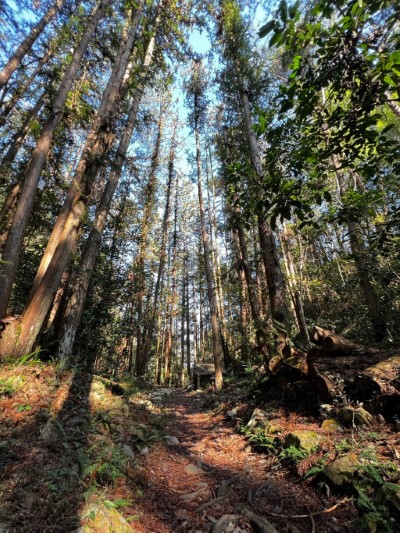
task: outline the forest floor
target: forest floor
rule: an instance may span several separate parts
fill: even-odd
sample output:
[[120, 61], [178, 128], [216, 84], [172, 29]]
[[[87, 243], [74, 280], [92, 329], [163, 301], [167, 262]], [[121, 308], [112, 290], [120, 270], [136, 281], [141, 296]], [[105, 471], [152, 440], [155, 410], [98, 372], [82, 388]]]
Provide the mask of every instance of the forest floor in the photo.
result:
[[353, 494], [335, 490], [327, 483], [320, 483], [304, 478], [304, 474], [324, 455], [360, 451], [372, 444], [377, 454], [388, 462], [400, 442], [400, 435], [388, 426], [381, 426], [378, 433], [371, 430], [355, 435], [349, 431], [335, 436], [321, 431], [316, 417], [284, 405], [279, 397], [270, 397], [262, 408], [269, 410], [279, 437], [291, 431], [305, 429], [318, 432], [323, 440], [318, 453], [290, 464], [288, 454], [272, 452], [271, 440], [257, 441], [257, 447], [251, 447], [247, 436], [237, 431], [250, 419], [255, 403], [245, 399], [244, 390], [233, 384], [218, 396], [209, 391], [191, 392], [180, 389], [157, 389], [120, 395], [121, 391], [107, 380], [84, 373], [58, 372], [53, 365], [5, 366], [0, 370], [0, 532], [114, 532], [134, 531], [138, 533], [236, 533], [257, 531], [302, 532], [340, 532], [361, 530]]

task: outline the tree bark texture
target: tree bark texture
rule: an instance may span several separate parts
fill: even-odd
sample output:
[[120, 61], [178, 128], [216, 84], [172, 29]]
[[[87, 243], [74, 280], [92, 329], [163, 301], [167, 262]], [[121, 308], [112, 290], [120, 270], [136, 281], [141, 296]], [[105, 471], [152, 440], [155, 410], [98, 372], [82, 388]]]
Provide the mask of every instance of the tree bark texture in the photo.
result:
[[32, 210], [37, 188], [41, 174], [47, 158], [55, 131], [62, 113], [67, 96], [90, 40], [110, 0], [102, 0], [90, 19], [86, 30], [78, 47], [74, 52], [71, 63], [67, 69], [52, 105], [51, 113], [43, 128], [34, 150], [28, 167], [18, 203], [3, 251], [2, 262], [0, 266], [0, 293], [2, 297], [0, 303], [0, 319], [6, 313], [16, 272], [19, 257], [27, 224]]
[[119, 49], [115, 63], [98, 111], [94, 119], [94, 124], [85, 145], [82, 156], [78, 164], [71, 187], [57, 221], [36, 277], [30, 300], [23, 314], [19, 328], [19, 334], [12, 351], [15, 356], [29, 352], [36, 342], [49, 308], [56, 292], [62, 275], [67, 266], [72, 255], [76, 249], [80, 233], [81, 224], [89, 203], [94, 182], [101, 164], [101, 159], [110, 149], [114, 137], [110, 130], [114, 116], [118, 108], [121, 87], [135, 41], [136, 31], [136, 25], [139, 13], [131, 22]]
[[[271, 307], [271, 314], [277, 328], [281, 335], [285, 336], [288, 328], [288, 315], [285, 297], [285, 289], [281, 270], [272, 229], [270, 225], [264, 216], [260, 214], [258, 217], [258, 224], [261, 253], [265, 268], [269, 295]], [[247, 93], [243, 90], [240, 95], [241, 96], [243, 120], [246, 130], [251, 162], [258, 178], [263, 179], [264, 175], [264, 168], [259, 153], [259, 149], [257, 139], [252, 128], [252, 124], [249, 101]]]
[[[211, 256], [209, 246], [209, 239], [207, 230], [203, 196], [202, 187], [202, 178], [201, 165], [200, 144], [198, 127], [196, 122], [195, 131], [196, 157], [197, 171], [197, 178], [199, 205], [201, 229], [201, 236], [203, 245], [204, 257], [204, 262], [207, 284], [207, 291], [210, 309], [211, 317], [213, 352], [215, 371], [215, 384], [217, 389], [221, 388], [223, 382], [220, 351], [219, 332], [216, 303], [214, 282], [212, 273], [211, 260]], [[196, 101], [195, 108], [196, 110]]]
[[17, 48], [0, 73], [0, 89], [7, 83], [14, 72], [18, 67], [23, 59], [31, 50], [32, 46], [51, 20], [63, 7], [65, 0], [56, 0], [54, 4], [50, 7], [40, 21], [32, 29], [18, 48]]

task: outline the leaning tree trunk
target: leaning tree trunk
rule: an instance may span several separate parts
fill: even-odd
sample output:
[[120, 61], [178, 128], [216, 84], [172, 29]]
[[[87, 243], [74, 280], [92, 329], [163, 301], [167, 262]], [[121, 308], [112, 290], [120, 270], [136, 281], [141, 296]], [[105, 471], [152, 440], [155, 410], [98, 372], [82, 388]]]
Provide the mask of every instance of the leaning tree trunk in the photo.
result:
[[44, 103], [45, 97], [48, 91], [47, 87], [39, 96], [35, 104], [27, 113], [19, 129], [13, 135], [7, 151], [4, 155], [0, 163], [1, 171], [1, 178], [3, 179], [9, 172], [11, 165], [14, 161], [17, 154], [22, 144], [29, 133], [32, 121], [36, 118]]
[[[368, 314], [374, 331], [376, 341], [382, 341], [385, 335], [386, 329], [386, 323], [383, 314], [382, 309], [380, 308], [378, 296], [371, 282], [369, 271], [364, 258], [365, 251], [360, 239], [359, 233], [355, 221], [349, 220], [347, 224], [349, 232], [350, 246], [355, 262], [358, 274], [360, 286], [362, 290], [368, 310]], [[339, 169], [339, 165], [337, 160], [333, 157], [333, 162], [336, 175], [339, 194], [342, 199], [345, 196], [347, 188], [343, 174]]]
[[[59, 342], [58, 353], [60, 359], [64, 359], [72, 353], [74, 343], [87, 295], [90, 280], [98, 252], [113, 198], [121, 176], [131, 138], [135, 125], [140, 102], [144, 88], [144, 83], [140, 83], [137, 88], [131, 106], [128, 118], [120, 142], [112, 168], [96, 213], [95, 220], [86, 245], [79, 271], [71, 289], [71, 295], [63, 318], [62, 331]], [[143, 64], [146, 69], [149, 65], [150, 59]]]
[[[114, 138], [113, 134], [114, 118], [119, 103], [121, 88], [125, 73], [134, 44], [136, 31], [136, 20], [132, 24], [121, 44], [113, 70], [99, 109], [94, 119], [94, 125], [88, 137], [70, 189], [54, 229], [38, 272], [30, 300], [24, 312], [18, 328], [18, 337], [13, 339], [13, 335], [8, 334], [0, 340], [0, 347], [5, 355], [9, 352], [15, 356], [21, 355], [30, 351], [35, 344], [56, 292], [63, 273], [76, 249], [80, 233], [82, 221], [87, 211], [87, 205], [90, 199], [93, 185], [100, 166], [102, 157], [110, 150]], [[54, 253], [49, 253], [49, 248], [54, 247]]]
[[62, 8], [65, 0], [56, 0], [55, 4], [50, 7], [42, 18], [32, 30], [13, 54], [3, 69], [0, 73], [0, 89], [7, 83], [14, 72], [18, 67], [25, 56], [30, 52], [33, 45], [50, 21]]
[[41, 59], [36, 67], [27, 80], [22, 84], [18, 86], [13, 94], [2, 108], [0, 115], [0, 124], [3, 124], [22, 96], [32, 85], [36, 80], [38, 75], [41, 71], [44, 65], [47, 64], [50, 59], [54, 54], [53, 50], [49, 50]]
[[240, 222], [240, 214], [236, 207], [235, 212], [236, 217], [235, 224], [239, 242], [241, 266], [243, 270], [246, 282], [247, 291], [253, 323], [256, 333], [257, 346], [260, 353], [264, 358], [268, 358], [268, 352], [266, 342], [266, 334], [263, 321], [261, 317], [260, 310], [258, 303], [258, 298], [255, 289], [248, 254], [247, 244], [244, 229]]
[[130, 27], [128, 31], [124, 30], [124, 37], [121, 41], [111, 74], [103, 94], [100, 105], [93, 120], [91, 129], [86, 140], [81, 157], [75, 171], [71, 185], [48, 242], [34, 281], [31, 293], [31, 299], [40, 284], [52, 259], [69, 219], [73, 214], [75, 203], [83, 199], [81, 192], [87, 185], [89, 189], [97, 174], [101, 159], [109, 148], [114, 139], [113, 133], [114, 119], [120, 97], [125, 74], [129, 68], [129, 59], [135, 43], [136, 27], [140, 17], [140, 12], [138, 11], [132, 21], [128, 22]]
[[0, 269], [0, 292], [2, 296], [0, 303], [0, 318], [6, 314], [7, 309], [16, 272], [19, 257], [27, 224], [32, 210], [38, 183], [49, 152], [54, 134], [63, 110], [66, 99], [90, 40], [99, 22], [102, 17], [110, 0], [102, 0], [94, 12], [88, 23], [87, 28], [78, 47], [74, 52], [71, 63], [67, 69], [52, 105], [49, 117], [43, 128], [34, 150], [26, 173], [26, 177], [21, 192], [20, 197], [4, 247]]
[[287, 282], [292, 299], [295, 314], [300, 333], [307, 345], [309, 342], [309, 336], [304, 314], [303, 301], [301, 292], [296, 285], [296, 277], [297, 279], [294, 263], [289, 248], [289, 244], [285, 234], [285, 231], [281, 235], [281, 245], [283, 257], [287, 275]]

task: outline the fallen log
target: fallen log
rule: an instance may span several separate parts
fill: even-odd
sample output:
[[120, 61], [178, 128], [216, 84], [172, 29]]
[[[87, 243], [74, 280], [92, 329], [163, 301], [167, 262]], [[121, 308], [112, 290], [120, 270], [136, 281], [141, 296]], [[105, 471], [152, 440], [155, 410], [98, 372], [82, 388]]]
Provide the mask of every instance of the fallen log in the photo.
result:
[[354, 342], [340, 335], [328, 330], [315, 326], [310, 333], [310, 338], [313, 343], [321, 347], [321, 350], [328, 355], [334, 356], [339, 355], [362, 355], [372, 353], [376, 353], [378, 350]]
[[322, 328], [318, 326], [314, 326], [312, 330], [310, 332], [310, 341], [315, 344], [321, 347], [325, 338], [333, 333], [332, 331]]

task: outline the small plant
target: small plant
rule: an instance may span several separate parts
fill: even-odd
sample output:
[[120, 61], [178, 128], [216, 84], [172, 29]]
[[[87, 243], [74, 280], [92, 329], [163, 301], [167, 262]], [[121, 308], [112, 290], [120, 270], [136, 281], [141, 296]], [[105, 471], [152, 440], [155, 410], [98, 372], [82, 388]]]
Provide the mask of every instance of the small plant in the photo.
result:
[[360, 525], [369, 531], [374, 532], [380, 532], [389, 533], [393, 532], [395, 523], [393, 518], [391, 517], [388, 509], [383, 505], [377, 505], [369, 495], [358, 486], [355, 486], [358, 495], [357, 502], [358, 507], [362, 510], [364, 514], [360, 519]]
[[281, 460], [287, 462], [296, 464], [297, 463], [303, 460], [308, 455], [306, 451], [295, 447], [296, 446], [290, 446], [286, 448], [285, 448], [280, 452], [279, 457]]
[[260, 448], [264, 451], [268, 451], [276, 454], [276, 439], [273, 437], [267, 434], [265, 428], [261, 427], [250, 428], [242, 425], [239, 429], [239, 432], [247, 437], [248, 437], [249, 442], [255, 446]]
[[0, 379], [0, 396], [13, 396], [14, 393], [15, 395], [16, 389], [15, 384], [11, 378], [6, 378], [8, 379]]
[[103, 503], [108, 509], [116, 509], [130, 506], [132, 505], [132, 501], [123, 499], [120, 498], [113, 501], [109, 500], [104, 500]]
[[101, 450], [96, 445], [91, 447], [90, 451], [92, 456], [96, 459], [91, 463], [89, 458], [85, 460], [82, 470], [82, 477], [87, 478], [93, 483], [103, 485], [114, 485], [114, 484], [118, 478], [125, 477], [125, 472], [126, 464], [128, 459], [121, 449], [113, 446], [109, 446]]
[[358, 506], [364, 513], [361, 519], [362, 525], [366, 527], [371, 531], [376, 531], [389, 532], [393, 531], [394, 521], [386, 504], [385, 498], [381, 496], [390, 493], [395, 493], [400, 492], [400, 487], [393, 482], [397, 481], [399, 477], [399, 473], [396, 465], [391, 462], [382, 463], [376, 455], [376, 451], [374, 447], [368, 447], [359, 455], [365, 462], [358, 469], [360, 476], [359, 481], [354, 485], [358, 495], [357, 502]]
[[31, 410], [31, 405], [27, 404], [22, 404], [24, 405], [20, 405], [16, 408], [17, 412], [22, 412]]
[[305, 473], [304, 478], [306, 479], [309, 477], [314, 476], [324, 471], [326, 467], [327, 463], [326, 459], [325, 458], [321, 458]]
[[342, 440], [335, 444], [335, 450], [338, 454], [345, 453], [351, 450], [352, 446], [350, 442], [346, 439], [342, 439]]
[[0, 378], [0, 397], [5, 396], [10, 397], [17, 393], [24, 385], [26, 380], [25, 377], [17, 375], [18, 376], [11, 376], [7, 378]]

